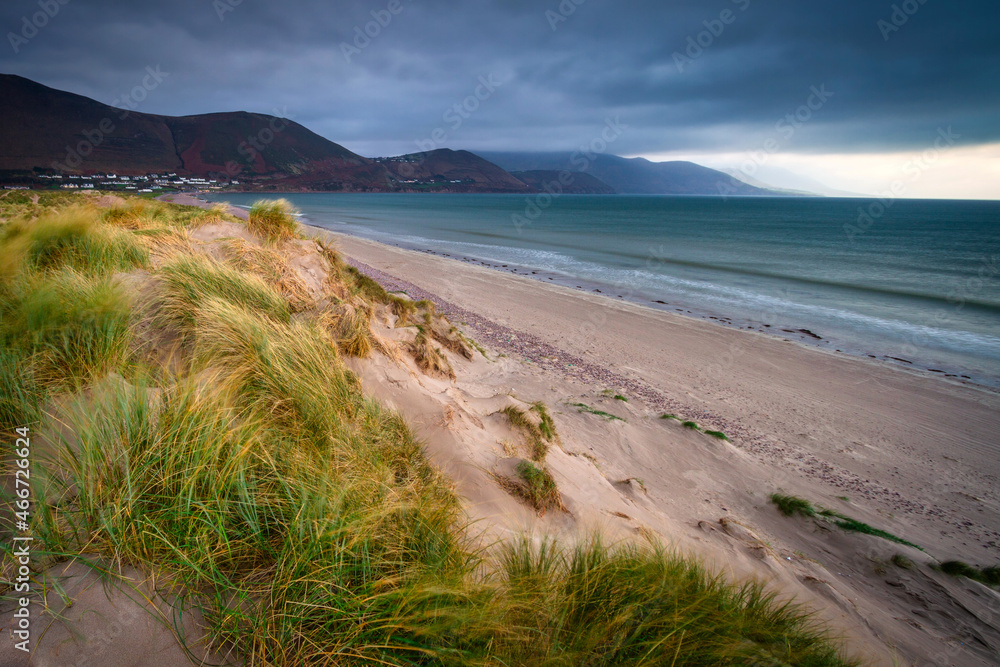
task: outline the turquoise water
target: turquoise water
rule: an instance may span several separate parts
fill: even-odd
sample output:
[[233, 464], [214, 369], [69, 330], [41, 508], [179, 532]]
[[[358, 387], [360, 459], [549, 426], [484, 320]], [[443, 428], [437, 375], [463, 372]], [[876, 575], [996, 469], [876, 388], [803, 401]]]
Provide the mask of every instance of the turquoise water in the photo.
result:
[[[545, 201], [516, 195], [424, 195], [298, 194], [285, 196], [302, 210], [304, 221], [335, 231], [507, 268], [535, 277], [661, 308], [728, 320], [731, 326], [750, 327], [848, 353], [906, 360], [916, 367], [932, 369], [1000, 387], [1000, 202], [897, 200], [887, 207], [870, 200], [810, 198], [729, 198], [653, 196], [564, 196]], [[245, 206], [261, 195], [211, 196]], [[811, 331], [823, 340], [796, 333], [802, 328]]]

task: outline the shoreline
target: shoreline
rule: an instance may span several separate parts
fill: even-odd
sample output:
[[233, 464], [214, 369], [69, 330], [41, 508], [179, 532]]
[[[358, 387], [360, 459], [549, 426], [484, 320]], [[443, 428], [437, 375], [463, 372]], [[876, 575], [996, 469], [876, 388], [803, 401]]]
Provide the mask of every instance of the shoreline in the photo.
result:
[[[520, 356], [543, 370], [555, 372], [593, 385], [619, 388], [631, 393], [657, 411], [675, 412], [681, 417], [727, 433], [737, 446], [765, 462], [824, 485], [827, 493], [847, 492], [855, 497], [882, 507], [888, 512], [942, 523], [965, 539], [977, 540], [985, 553], [1000, 547], [1000, 522], [982, 532], [973, 528], [965, 511], [946, 512], [930, 503], [915, 499], [871, 470], [868, 476], [841, 461], [832, 461], [821, 451], [804, 451], [788, 437], [776, 437], [774, 431], [754, 427], [742, 419], [693, 400], [682, 400], [676, 390], [628, 373], [613, 372], [614, 364], [597, 362], [518, 325], [497, 320], [435, 288], [391, 268], [373, 266], [358, 255], [406, 253], [425, 255], [353, 236], [337, 234], [316, 226], [308, 229], [333, 237], [349, 262], [387, 287], [403, 291], [415, 298], [429, 298], [457, 322], [468, 324], [478, 337], [495, 346]], [[925, 383], [932, 393], [947, 397], [954, 392], [965, 393], [966, 402], [994, 404], [1000, 412], [1000, 395], [986, 387], [956, 383], [943, 378], [836, 353], [755, 332], [721, 327], [709, 322], [608, 299], [559, 286], [525, 286], [530, 291], [566, 291], [565, 298], [608, 301], [598, 306], [634, 309], [638, 318], [665, 317], [683, 321], [671, 323], [680, 328], [719, 329], [715, 336], [727, 339], [725, 348], [739, 351], [724, 367], [753, 353], [748, 349], [762, 345], [793, 348], [781, 351], [781, 356], [809, 355], [808, 366], [822, 358], [824, 365], [841, 366], [853, 380], [860, 374], [863, 383], [874, 375], [904, 386], [913, 381]], [[995, 478], [997, 445], [985, 434], [973, 436], [971, 450], [986, 450], [989, 462], [971, 467]], [[983, 415], [997, 424], [995, 415]], [[978, 493], [967, 494], [977, 498], [988, 494]], [[421, 275], [434, 275], [434, 271], [421, 271]], [[509, 276], [515, 280], [525, 280], [524, 276]], [[453, 262], [447, 258], [433, 258], [443, 262]], [[771, 381], [781, 383], [772, 373]], [[494, 274], [492, 269], [479, 269]]]
[[[995, 436], [1000, 420], [1000, 396], [986, 389], [766, 336], [483, 267], [308, 226], [305, 235], [328, 240], [343, 259], [390, 290], [400, 290], [415, 299], [429, 298], [488, 352], [469, 361], [454, 357], [459, 376], [455, 381], [422, 379], [384, 359], [355, 366], [367, 392], [407, 417], [432, 462], [453, 481], [471, 520], [491, 539], [514, 534], [580, 535], [596, 530], [616, 540], [659, 535], [671, 548], [703, 558], [710, 568], [738, 580], [757, 579], [814, 610], [872, 664], [897, 664], [900, 658], [914, 662], [943, 649], [965, 658], [986, 653], [972, 646], [971, 637], [996, 637], [994, 598], [976, 583], [936, 572], [934, 564], [955, 559], [982, 567], [995, 565], [1000, 544], [1000, 445]], [[570, 512], [530, 518], [490, 483], [489, 471], [510, 452], [502, 435], [485, 433], [498, 406], [510, 400], [548, 405], [562, 437], [547, 459]], [[925, 549], [921, 551], [875, 536], [846, 532], [819, 519], [782, 517], [769, 499], [772, 492], [800, 497], [820, 508], [836, 511]], [[727, 434], [729, 441], [718, 440], [660, 417], [664, 410]]]
[[[1000, 495], [994, 491], [1000, 480], [1000, 445], [993, 434], [1000, 423], [1000, 393], [987, 386], [954, 380], [908, 367], [829, 350], [759, 331], [719, 325], [713, 321], [662, 310], [459, 260], [304, 224], [310, 232], [331, 237], [349, 262], [389, 288], [432, 300], [457, 323], [467, 323], [485, 342], [519, 356], [541, 369], [591, 384], [624, 389], [656, 411], [670, 412], [728, 434], [739, 448], [785, 474], [821, 483], [827, 496], [845, 492], [873, 505], [876, 512], [939, 525], [937, 531], [928, 526], [928, 544], [951, 543], [945, 549], [957, 558], [976, 541], [983, 557], [1000, 547]], [[658, 335], [666, 329], [682, 338], [675, 346], [687, 360], [671, 373], [650, 362], [658, 356], [668, 366], [670, 355], [656, 349]], [[942, 478], [963, 487], [945, 508], [924, 495], [924, 489], [942, 490]], [[598, 336], [614, 316], [629, 317], [629, 344], [622, 345], [621, 335]], [[981, 517], [982, 508], [964, 500], [966, 496], [994, 507], [989, 525], [977, 526], [968, 519]], [[597, 350], [594, 337], [618, 348], [613, 359]], [[837, 378], [835, 390], [816, 385], [825, 372]], [[778, 412], [788, 426], [778, 430], [764, 418]], [[904, 474], [895, 463], [920, 451]], [[869, 418], [846, 429], [854, 414], [870, 414]], [[742, 376], [742, 365], [755, 365], [752, 381]], [[870, 448], [874, 442], [881, 451], [854, 456], [855, 451]], [[839, 452], [831, 452], [826, 445], [845, 441]], [[886, 423], [898, 426], [898, 434], [886, 433]], [[483, 299], [498, 297], [485, 309]], [[233, 207], [243, 218], [248, 211]]]
[[[326, 227], [302, 215], [300, 222], [304, 225], [335, 234], [354, 237], [397, 248], [455, 260], [473, 266], [488, 268], [498, 272], [530, 278], [544, 284], [555, 284], [589, 294], [600, 295], [610, 300], [628, 302], [656, 311], [672, 313], [739, 331], [752, 331], [827, 352], [878, 363], [926, 377], [934, 377], [962, 385], [968, 385], [1000, 393], [1000, 378], [943, 362], [919, 359], [903, 352], [879, 352], [820, 329], [814, 331], [795, 323], [780, 323], [761, 321], [730, 315], [687, 302], [669, 302], [636, 295], [632, 288], [573, 277], [541, 268], [471, 256], [467, 254], [454, 254], [422, 245], [359, 234], [351, 230]], [[232, 207], [238, 210], [247, 211], [238, 206]]]

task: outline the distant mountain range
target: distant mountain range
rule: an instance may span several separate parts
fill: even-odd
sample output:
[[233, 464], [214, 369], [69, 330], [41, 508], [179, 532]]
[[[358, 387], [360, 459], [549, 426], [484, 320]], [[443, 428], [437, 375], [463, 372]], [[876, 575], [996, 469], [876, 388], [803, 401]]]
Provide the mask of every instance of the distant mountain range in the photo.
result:
[[625, 158], [608, 154], [513, 152], [479, 152], [482, 157], [510, 171], [541, 170], [580, 172], [588, 174], [611, 187], [615, 192], [623, 194], [668, 194], [754, 196], [783, 194], [776, 191], [753, 186], [722, 172], [685, 161], [652, 162], [643, 158]]
[[291, 120], [265, 114], [232, 112], [176, 117], [125, 111], [73, 93], [56, 90], [17, 75], [0, 75], [0, 180], [28, 179], [41, 174], [91, 174], [109, 172], [125, 175], [172, 173], [184, 176], [236, 181], [242, 189], [266, 191], [434, 192], [479, 192], [532, 193], [544, 190], [591, 194], [624, 194], [774, 195], [783, 193], [746, 184], [730, 175], [688, 162], [653, 162], [610, 155], [583, 156], [566, 153], [477, 153], [444, 149], [396, 157], [372, 159], [360, 156]]

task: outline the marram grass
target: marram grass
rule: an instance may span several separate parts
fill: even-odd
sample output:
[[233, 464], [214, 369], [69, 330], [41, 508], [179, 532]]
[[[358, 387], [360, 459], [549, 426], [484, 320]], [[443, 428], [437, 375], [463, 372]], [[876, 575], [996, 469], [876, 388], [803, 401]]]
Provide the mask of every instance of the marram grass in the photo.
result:
[[[287, 300], [257, 277], [208, 259], [181, 256], [151, 275], [164, 313], [159, 323], [185, 339], [179, 363], [136, 362], [127, 355], [138, 327], [150, 325], [147, 315], [129, 316], [129, 300], [108, 274], [140, 265], [142, 257], [116, 257], [109, 247], [134, 224], [174, 225], [181, 215], [169, 207], [102, 222], [98, 210], [79, 227], [94, 245], [82, 253], [79, 244], [49, 245], [59, 252], [22, 251], [9, 266], [18, 280], [1, 284], [0, 414], [5, 421], [40, 419], [32, 432], [65, 435], [48, 456], [37, 458], [36, 554], [70, 559], [84, 552], [156, 573], [204, 612], [209, 634], [220, 651], [248, 665], [846, 665], [836, 642], [803, 611], [773, 598], [760, 584], [734, 584], [659, 546], [607, 546], [596, 538], [574, 547], [520, 540], [483, 552], [467, 543], [460, 505], [447, 480], [433, 469], [403, 418], [363, 394], [357, 378], [345, 367], [337, 343], [312, 310], [290, 318]], [[340, 290], [374, 305], [385, 297], [344, 271]], [[546, 411], [537, 408], [543, 437], [556, 439]], [[37, 407], [58, 393], [45, 414]]]
[[299, 226], [294, 217], [295, 209], [287, 200], [279, 199], [277, 200], [261, 200], [254, 203], [251, 208], [247, 225], [248, 229], [254, 234], [270, 242], [278, 242], [292, 238], [298, 233]]

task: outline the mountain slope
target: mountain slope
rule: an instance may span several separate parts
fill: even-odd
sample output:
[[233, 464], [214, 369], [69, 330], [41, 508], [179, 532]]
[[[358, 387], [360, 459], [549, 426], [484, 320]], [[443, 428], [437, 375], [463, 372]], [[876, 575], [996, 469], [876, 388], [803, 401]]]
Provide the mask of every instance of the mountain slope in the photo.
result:
[[511, 174], [533, 188], [540, 191], [546, 190], [568, 194], [615, 194], [616, 190], [592, 175], [584, 172], [574, 172], [568, 177], [564, 176], [562, 172], [554, 170], [531, 170], [527, 171], [515, 171]]
[[391, 180], [387, 171], [378, 164], [320, 136], [293, 121], [264, 114], [239, 112], [173, 117], [120, 110], [79, 95], [55, 90], [16, 75], [0, 75], [0, 99], [5, 100], [0, 112], [0, 171], [54, 170], [66, 173], [91, 173], [110, 171], [126, 174], [169, 172], [192, 176], [270, 176], [291, 186], [336, 185], [335, 189], [385, 189]]
[[655, 163], [643, 158], [630, 159], [604, 154], [590, 157], [577, 153], [481, 152], [482, 157], [510, 171], [547, 170], [565, 170], [588, 173], [623, 194], [666, 194], [751, 196], [774, 195], [778, 193], [749, 185], [727, 174], [689, 162], [677, 161]]
[[438, 149], [424, 153], [411, 154], [379, 160], [381, 164], [387, 168], [401, 183], [401, 187], [412, 189], [416, 184], [406, 182], [415, 181], [425, 185], [432, 185], [439, 189], [443, 188], [453, 191], [487, 190], [491, 192], [507, 192], [511, 193], [534, 192], [534, 189], [501, 168], [477, 155], [464, 150]]

